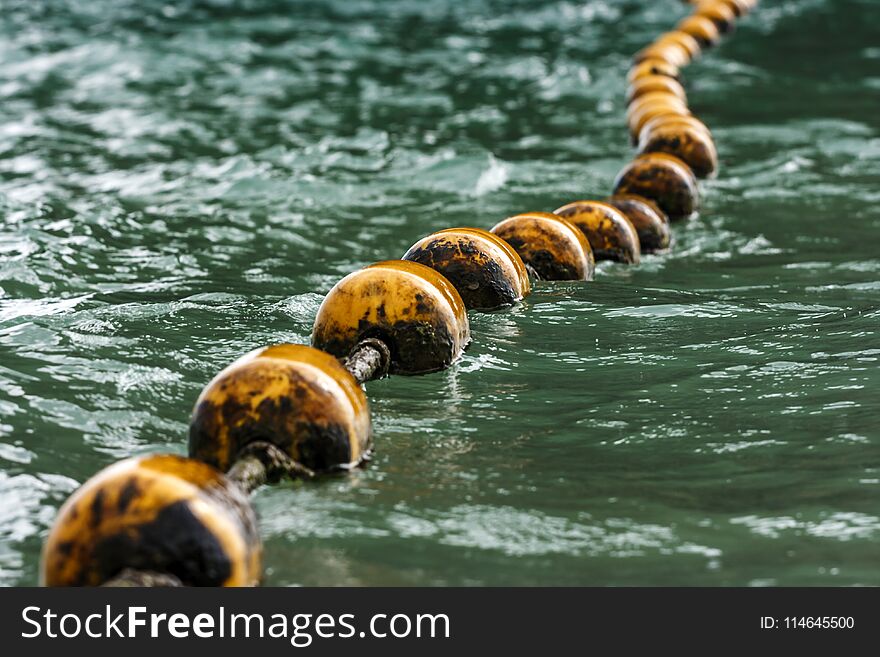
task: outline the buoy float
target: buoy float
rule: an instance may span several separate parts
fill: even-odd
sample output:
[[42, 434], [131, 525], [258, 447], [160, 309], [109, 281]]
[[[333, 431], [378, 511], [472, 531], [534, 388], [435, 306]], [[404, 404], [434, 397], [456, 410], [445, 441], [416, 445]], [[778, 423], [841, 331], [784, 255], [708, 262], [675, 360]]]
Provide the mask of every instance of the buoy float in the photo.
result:
[[[647, 123], [661, 116], [673, 116], [677, 117], [690, 116], [690, 111], [685, 104], [670, 94], [664, 98], [652, 99], [648, 102], [638, 103], [639, 98], [632, 106], [628, 119], [631, 140], [636, 140]], [[648, 98], [649, 94], [642, 98]]]
[[584, 200], [569, 203], [555, 210], [554, 213], [568, 219], [584, 232], [592, 248], [596, 260], [612, 260], [629, 264], [637, 264], [640, 260], [641, 253], [638, 235], [633, 225], [623, 213], [608, 203], [597, 201]]
[[715, 46], [720, 41], [720, 32], [716, 24], [705, 15], [693, 14], [680, 21], [677, 26], [678, 30], [686, 33], [693, 37], [700, 45], [704, 49]]
[[652, 153], [665, 153], [675, 156], [688, 165], [697, 177], [703, 178], [716, 174], [718, 163], [717, 151], [712, 138], [703, 131], [693, 126], [671, 123], [658, 125], [643, 136], [640, 141], [638, 150], [639, 154]]
[[686, 64], [691, 62], [700, 56], [701, 52], [701, 48], [699, 42], [691, 35], [686, 32], [678, 30], [674, 30], [661, 35], [653, 42], [655, 46], [663, 46], [666, 44], [673, 44], [682, 48], [687, 54]]
[[503, 220], [491, 228], [491, 232], [507, 242], [519, 255], [525, 264], [533, 270], [540, 280], [592, 280], [595, 266], [594, 257], [591, 246], [583, 232], [573, 223], [555, 214], [543, 212], [531, 212], [517, 215]]
[[137, 584], [204, 586], [254, 586], [260, 581], [262, 549], [254, 513], [244, 492], [226, 477], [205, 463], [173, 455], [151, 455], [127, 459], [105, 468], [80, 487], [62, 506], [48, 535], [42, 553], [40, 579], [45, 586], [98, 586], [131, 573], [140, 574]]
[[446, 368], [460, 357], [470, 340], [470, 331], [464, 302], [454, 286], [437, 271], [419, 263], [403, 260], [392, 260], [374, 264], [346, 276], [332, 288], [319, 308], [312, 332], [312, 346], [340, 358], [347, 358], [358, 345], [368, 338], [376, 339], [387, 345], [390, 355], [389, 373], [408, 375], [438, 371]]
[[703, 0], [698, 3], [695, 11], [693, 15], [705, 17], [711, 20], [722, 34], [730, 33], [733, 29], [735, 24], [736, 16], [733, 10], [726, 4], [717, 0]]
[[195, 404], [189, 429], [189, 455], [225, 472], [234, 466], [245, 448], [256, 440], [274, 445], [295, 462], [314, 474], [353, 467], [368, 455], [372, 438], [369, 408], [365, 394], [352, 375], [331, 355], [304, 345], [281, 344], [255, 350], [239, 359], [223, 370], [205, 387]]
[[674, 65], [663, 59], [652, 57], [643, 60], [637, 63], [630, 68], [627, 75], [627, 82], [631, 84], [643, 77], [649, 76], [662, 75], [680, 81], [680, 67]]
[[403, 260], [419, 263], [438, 271], [457, 289], [467, 309], [490, 310], [511, 305], [528, 295], [531, 289], [527, 271], [522, 260], [515, 250], [502, 239], [488, 231], [476, 228], [455, 228], [438, 231], [416, 242], [403, 256]]
[[659, 59], [677, 68], [685, 67], [692, 59], [686, 46], [671, 40], [660, 43], [653, 43], [638, 51], [633, 58], [635, 63], [639, 63], [653, 59]]
[[629, 194], [608, 197], [605, 202], [619, 210], [629, 219], [636, 231], [642, 253], [656, 253], [668, 249], [671, 241], [671, 235], [668, 218], [662, 210], [651, 200], [637, 195]]
[[672, 126], [689, 127], [700, 131], [707, 136], [710, 140], [714, 140], [710, 130], [703, 122], [693, 115], [669, 114], [661, 114], [656, 116], [644, 123], [639, 133], [638, 143], [643, 141], [656, 129], [660, 127]]
[[626, 99], [628, 104], [640, 97], [653, 92], [662, 92], [669, 93], [680, 98], [683, 102], [687, 103], [687, 97], [684, 88], [678, 80], [664, 75], [645, 75], [634, 80], [629, 86], [627, 90]]
[[699, 207], [699, 193], [695, 177], [687, 165], [676, 157], [661, 153], [648, 153], [637, 157], [620, 172], [614, 182], [614, 195], [633, 194], [645, 197], [655, 201], [671, 220], [689, 218]]

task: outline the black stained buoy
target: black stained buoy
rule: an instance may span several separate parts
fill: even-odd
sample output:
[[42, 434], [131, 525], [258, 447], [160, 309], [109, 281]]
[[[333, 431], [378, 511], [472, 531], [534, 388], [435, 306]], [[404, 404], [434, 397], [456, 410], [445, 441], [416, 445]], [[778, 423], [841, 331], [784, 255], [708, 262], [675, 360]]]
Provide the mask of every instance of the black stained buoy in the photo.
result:
[[665, 125], [659, 125], [644, 136], [639, 142], [639, 153], [666, 153], [677, 157], [690, 167], [698, 178], [705, 178], [715, 174], [718, 166], [718, 155], [713, 140], [707, 133], [695, 127], [679, 124], [669, 123]]
[[254, 513], [244, 492], [220, 472], [204, 463], [174, 455], [150, 455], [123, 460], [102, 470], [71, 495], [60, 510], [43, 547], [40, 580], [45, 586], [96, 586], [108, 583], [128, 571], [150, 574], [170, 585], [201, 586], [254, 586], [260, 581], [262, 548]]
[[632, 194], [612, 196], [605, 201], [624, 213], [634, 226], [638, 235], [642, 253], [657, 253], [668, 249], [671, 239], [671, 234], [668, 218], [652, 200]]
[[218, 374], [204, 389], [195, 404], [190, 423], [189, 438], [189, 455], [226, 472], [236, 464], [250, 444], [257, 441], [274, 445], [295, 463], [314, 474], [354, 467], [367, 456], [371, 445], [371, 423], [368, 405], [364, 392], [349, 372], [331, 355], [304, 345], [281, 344], [255, 350], [236, 361]]
[[646, 75], [638, 78], [631, 83], [627, 90], [626, 99], [628, 104], [640, 97], [653, 92], [665, 92], [670, 93], [678, 97], [686, 104], [687, 98], [684, 88], [678, 80], [664, 75]]
[[470, 330], [465, 306], [460, 295], [450, 281], [433, 269], [419, 263], [402, 260], [392, 260], [374, 264], [348, 275], [336, 284], [327, 295], [318, 312], [312, 332], [312, 346], [340, 358], [346, 358], [364, 339], [377, 339], [386, 344], [390, 352], [389, 373], [407, 375], [443, 370], [460, 357], [470, 340]]
[[623, 213], [607, 203], [597, 201], [585, 200], [569, 203], [557, 209], [555, 213], [569, 220], [584, 232], [592, 248], [596, 260], [612, 260], [629, 264], [638, 264], [641, 253], [638, 235], [633, 225]]
[[438, 231], [416, 242], [403, 256], [404, 260], [419, 263], [436, 270], [454, 285], [468, 309], [490, 310], [514, 304], [530, 293], [530, 284], [524, 263], [514, 249], [502, 239], [487, 231], [475, 228], [454, 228]]
[[614, 183], [614, 195], [625, 194], [633, 194], [646, 197], [656, 202], [671, 220], [689, 218], [699, 207], [699, 194], [695, 176], [688, 166], [676, 157], [662, 153], [650, 153], [639, 156], [625, 167], [618, 175]]
[[698, 16], [703, 16], [711, 20], [722, 34], [726, 34], [732, 31], [734, 28], [736, 16], [733, 10], [726, 4], [717, 0], [703, 0], [697, 4], [693, 15]]
[[492, 233], [502, 238], [514, 248], [527, 266], [531, 267], [541, 280], [591, 280], [595, 267], [594, 258], [591, 247], [584, 233], [569, 221], [557, 215], [544, 212], [528, 212], [504, 219], [491, 229]]
[[687, 17], [678, 23], [677, 29], [690, 35], [700, 44], [703, 49], [711, 47], [717, 44], [720, 39], [720, 31], [714, 22], [706, 16], [696, 14]]
[[643, 59], [643, 60], [633, 65], [629, 70], [627, 76], [627, 82], [631, 84], [640, 78], [645, 76], [662, 75], [680, 81], [680, 67], [674, 65], [662, 59], [655, 57]]

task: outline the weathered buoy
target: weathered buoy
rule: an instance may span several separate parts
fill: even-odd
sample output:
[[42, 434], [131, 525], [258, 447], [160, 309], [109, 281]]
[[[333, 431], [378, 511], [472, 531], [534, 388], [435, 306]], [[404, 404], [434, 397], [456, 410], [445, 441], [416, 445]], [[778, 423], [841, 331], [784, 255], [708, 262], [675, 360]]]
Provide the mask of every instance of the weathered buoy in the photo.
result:
[[557, 215], [544, 212], [531, 212], [518, 215], [502, 220], [489, 231], [504, 240], [514, 248], [526, 265], [532, 268], [541, 280], [591, 280], [594, 272], [594, 258], [591, 246], [583, 232], [571, 222]]
[[644, 123], [638, 136], [638, 143], [644, 141], [655, 130], [661, 127], [669, 127], [673, 126], [682, 127], [688, 127], [699, 131], [711, 140], [715, 141], [711, 132], [705, 124], [693, 115], [671, 114], [661, 114], [656, 116]]
[[657, 117], [666, 115], [689, 116], [690, 112], [686, 104], [674, 95], [660, 92], [647, 93], [630, 104], [627, 114], [627, 121], [632, 138], [636, 139], [646, 123]]
[[442, 370], [459, 358], [470, 339], [469, 326], [464, 302], [454, 286], [435, 270], [415, 262], [392, 260], [374, 264], [348, 275], [336, 284], [327, 295], [318, 311], [312, 334], [312, 346], [344, 359], [365, 339], [376, 338], [386, 344], [390, 352], [389, 373], [409, 375]]
[[627, 81], [631, 84], [640, 78], [647, 76], [661, 75], [678, 80], [680, 79], [680, 72], [678, 67], [662, 59], [656, 58], [648, 58], [632, 66], [629, 70], [627, 76]]
[[642, 253], [656, 253], [668, 249], [671, 239], [671, 233], [668, 219], [659, 207], [651, 200], [637, 195], [619, 195], [608, 198], [606, 202], [625, 214], [633, 225], [637, 233]]
[[455, 228], [438, 231], [416, 242], [403, 256], [403, 260], [419, 263], [438, 271], [457, 289], [467, 309], [489, 310], [514, 304], [530, 293], [530, 284], [524, 263], [514, 249], [502, 239], [485, 230], [474, 228]]
[[735, 14], [731, 8], [722, 2], [715, 0], [703, 0], [697, 4], [693, 15], [698, 16], [703, 16], [711, 20], [722, 34], [726, 34], [732, 31], [734, 27], [736, 18]]
[[102, 470], [71, 495], [59, 511], [43, 548], [40, 578], [45, 586], [97, 586], [108, 582], [128, 569], [156, 573], [186, 586], [254, 586], [261, 578], [261, 544], [254, 513], [243, 491], [215, 469], [201, 462], [174, 455], [150, 455], [123, 460]]
[[701, 52], [701, 48], [699, 42], [691, 35], [685, 32], [678, 30], [673, 30], [660, 35], [654, 42], [654, 45], [662, 46], [668, 43], [678, 45], [686, 51], [688, 56], [687, 64], [700, 56]]
[[675, 79], [668, 76], [660, 75], [647, 75], [636, 79], [628, 86], [626, 97], [628, 104], [641, 97], [649, 93], [656, 92], [663, 92], [672, 94], [676, 96], [686, 103], [687, 99], [686, 93], [683, 86]]
[[638, 235], [633, 225], [625, 215], [614, 207], [604, 202], [587, 200], [573, 202], [556, 209], [554, 213], [569, 220], [584, 232], [592, 248], [596, 260], [613, 260], [629, 264], [638, 264], [641, 254]]
[[710, 19], [704, 15], [695, 14], [685, 18], [679, 22], [677, 28], [681, 31], [691, 35], [700, 45], [703, 49], [715, 46], [720, 39], [720, 33], [716, 24]]
[[699, 203], [699, 194], [695, 176], [686, 164], [677, 158], [663, 153], [652, 153], [639, 156], [625, 167], [618, 175], [614, 183], [614, 195], [633, 194], [645, 197], [655, 201], [671, 220], [683, 219], [689, 217], [697, 210]]
[[746, 0], [715, 0], [726, 5], [733, 11], [733, 12], [736, 17], [741, 17], [747, 14], [751, 7], [750, 3]]
[[704, 178], [715, 174], [718, 163], [716, 149], [712, 138], [702, 131], [696, 128], [679, 124], [668, 123], [659, 126], [647, 133], [641, 140], [639, 144], [639, 153], [661, 152], [670, 154], [677, 157], [688, 165], [697, 177]]
[[652, 43], [635, 53], [632, 60], [637, 64], [646, 60], [657, 59], [664, 61], [679, 69], [687, 65], [690, 61], [691, 57], [686, 47], [679, 43], [672, 41], [668, 41], [661, 43]]
[[195, 404], [189, 429], [189, 455], [225, 472], [233, 466], [249, 443], [260, 441], [276, 446], [295, 462], [315, 473], [326, 472], [357, 466], [368, 454], [371, 443], [371, 423], [367, 401], [362, 389], [347, 370], [331, 355], [304, 345], [281, 344], [252, 351], [225, 368], [205, 387]]

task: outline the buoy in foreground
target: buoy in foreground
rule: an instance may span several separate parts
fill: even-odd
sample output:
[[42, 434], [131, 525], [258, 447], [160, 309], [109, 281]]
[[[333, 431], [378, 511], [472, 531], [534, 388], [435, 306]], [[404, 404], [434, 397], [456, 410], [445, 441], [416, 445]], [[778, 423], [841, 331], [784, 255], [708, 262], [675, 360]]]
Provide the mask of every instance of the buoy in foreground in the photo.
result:
[[[355, 467], [367, 456], [371, 445], [371, 420], [365, 394], [352, 375], [331, 355], [304, 345], [281, 344], [252, 351], [225, 368], [205, 387], [195, 404], [189, 429], [189, 455], [225, 472], [237, 465], [253, 443], [275, 446], [305, 473], [314, 474]], [[256, 456], [265, 463], [272, 455], [263, 450]], [[243, 484], [248, 490], [269, 478], [265, 473], [255, 484]]]
[[592, 249], [584, 233], [576, 226], [567, 220], [557, 215], [544, 212], [531, 212], [518, 215], [502, 220], [489, 231], [504, 240], [514, 248], [526, 265], [532, 268], [541, 280], [592, 280], [595, 265]]
[[592, 248], [596, 260], [613, 260], [629, 264], [639, 264], [641, 252], [638, 235], [633, 225], [625, 215], [614, 207], [606, 203], [597, 201], [577, 201], [565, 205], [555, 210], [554, 213], [567, 219], [584, 232]]
[[450, 281], [457, 290], [468, 309], [489, 310], [511, 305], [530, 293], [530, 284], [524, 263], [514, 249], [502, 239], [487, 231], [476, 228], [455, 228], [438, 231], [416, 242], [403, 256], [403, 260], [419, 263], [437, 271]]
[[328, 293], [318, 311], [312, 333], [312, 346], [340, 358], [349, 358], [353, 351], [367, 339], [377, 340], [387, 346], [390, 358], [388, 373], [410, 375], [443, 370], [458, 359], [471, 338], [465, 305], [455, 287], [437, 271], [419, 263], [401, 260], [392, 260], [377, 263], [350, 274], [337, 283]]
[[625, 167], [618, 175], [614, 183], [614, 195], [633, 194], [645, 197], [655, 201], [671, 220], [683, 219], [689, 217], [697, 210], [699, 203], [699, 194], [695, 176], [686, 164], [677, 158], [663, 153], [651, 153], [639, 156]]
[[639, 144], [639, 153], [648, 153], [657, 152], [666, 153], [677, 157], [688, 165], [697, 177], [704, 178], [715, 174], [718, 167], [717, 152], [712, 138], [697, 128], [684, 125], [670, 123], [665, 125], [659, 125], [645, 135]]
[[255, 586], [260, 581], [262, 549], [254, 513], [244, 492], [219, 472], [204, 463], [174, 455], [152, 455], [127, 459], [105, 468], [72, 494], [59, 511], [43, 548], [40, 577], [42, 584], [48, 586], [96, 586], [108, 583], [131, 572], [146, 574], [153, 583], [158, 580], [164, 585], [207, 586]]
[[649, 199], [635, 195], [620, 195], [607, 198], [606, 202], [625, 214], [633, 225], [638, 235], [641, 253], [656, 253], [668, 249], [671, 239], [671, 233], [667, 217], [654, 202]]

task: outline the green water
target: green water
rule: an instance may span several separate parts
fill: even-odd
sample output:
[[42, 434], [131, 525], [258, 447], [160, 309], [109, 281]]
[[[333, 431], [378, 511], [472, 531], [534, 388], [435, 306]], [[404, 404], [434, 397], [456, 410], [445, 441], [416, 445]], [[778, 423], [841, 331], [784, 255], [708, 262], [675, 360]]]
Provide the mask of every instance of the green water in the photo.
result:
[[[320, 299], [341, 276], [370, 262], [400, 256], [413, 241], [433, 230], [456, 225], [489, 226], [514, 212], [552, 209], [574, 199], [603, 197], [631, 153], [623, 121], [624, 78], [629, 55], [685, 15], [678, 1], [312, 0], [180, 0], [4, 0], [0, 5], [0, 584], [35, 584], [41, 542], [62, 500], [98, 469], [126, 456], [155, 451], [184, 452], [189, 411], [202, 386], [223, 366], [256, 346], [283, 341], [306, 343]], [[877, 425], [880, 346], [880, 48], [876, 0], [765, 0], [723, 45], [686, 71], [692, 109], [714, 129], [722, 164], [719, 178], [705, 185], [702, 217], [675, 229], [673, 251], [633, 267], [603, 263], [591, 284], [542, 284], [511, 311], [470, 315], [474, 342], [463, 360], [444, 373], [369, 383], [377, 446], [369, 468], [314, 484], [285, 484], [257, 492], [269, 585], [308, 585], [825, 585], [880, 584], [880, 432]]]

